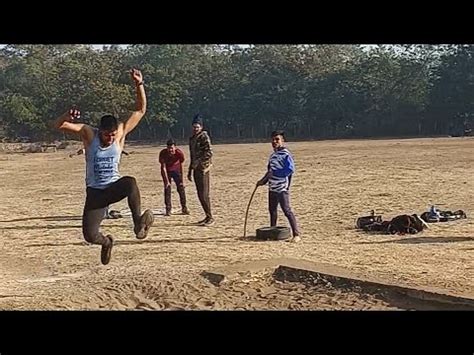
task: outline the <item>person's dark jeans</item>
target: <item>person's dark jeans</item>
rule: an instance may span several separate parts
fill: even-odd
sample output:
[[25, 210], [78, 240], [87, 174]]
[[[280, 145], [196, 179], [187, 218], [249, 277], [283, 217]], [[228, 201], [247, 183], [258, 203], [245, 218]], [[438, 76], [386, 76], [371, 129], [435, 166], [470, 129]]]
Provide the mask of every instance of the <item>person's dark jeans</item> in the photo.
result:
[[272, 227], [277, 225], [277, 215], [278, 203], [281, 207], [290, 224], [294, 236], [298, 236], [300, 234], [295, 216], [290, 206], [290, 197], [288, 191], [280, 192], [269, 191], [269, 204], [270, 220], [270, 224]]
[[105, 189], [87, 188], [86, 191], [87, 195], [83, 213], [82, 224], [83, 234], [86, 241], [95, 244], [104, 244], [109, 243], [108, 239], [99, 231], [101, 222], [105, 217], [106, 210], [109, 205], [128, 197], [128, 205], [132, 213], [133, 222], [135, 226], [139, 225], [141, 214], [141, 205], [140, 194], [135, 177], [126, 176], [121, 178]]
[[209, 193], [210, 193], [210, 171], [204, 172], [201, 170], [194, 170], [193, 173], [194, 180], [196, 187], [198, 195], [199, 200], [204, 211], [206, 215], [206, 218], [211, 219], [212, 217], [210, 201]]
[[172, 207], [171, 198], [171, 180], [173, 180], [177, 186], [177, 190], [179, 195], [181, 207], [184, 210], [186, 207], [186, 202], [185, 189], [183, 183], [182, 175], [180, 172], [174, 171], [169, 171], [168, 176], [170, 180], [170, 185], [167, 189], [166, 187], [164, 192], [165, 198], [165, 202], [166, 210], [167, 212], [171, 212]]

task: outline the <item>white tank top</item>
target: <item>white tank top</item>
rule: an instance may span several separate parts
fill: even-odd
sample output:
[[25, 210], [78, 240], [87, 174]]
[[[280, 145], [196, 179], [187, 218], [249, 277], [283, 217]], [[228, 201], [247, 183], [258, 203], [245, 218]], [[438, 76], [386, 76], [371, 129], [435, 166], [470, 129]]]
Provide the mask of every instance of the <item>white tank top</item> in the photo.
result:
[[121, 149], [118, 141], [116, 140], [109, 146], [104, 148], [100, 146], [100, 142], [98, 129], [94, 128], [94, 138], [89, 148], [85, 151], [86, 159], [86, 186], [91, 188], [104, 189], [114, 182], [121, 178], [119, 171], [119, 167], [121, 155]]

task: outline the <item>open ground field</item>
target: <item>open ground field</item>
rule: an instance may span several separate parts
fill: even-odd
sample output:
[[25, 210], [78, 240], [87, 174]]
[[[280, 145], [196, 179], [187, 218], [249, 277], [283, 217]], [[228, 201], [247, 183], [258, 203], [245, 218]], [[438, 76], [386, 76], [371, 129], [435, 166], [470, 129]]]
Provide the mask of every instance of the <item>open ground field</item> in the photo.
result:
[[[303, 231], [301, 243], [242, 241], [245, 210], [256, 181], [263, 175], [271, 144], [216, 145], [211, 181], [211, 196], [216, 225], [209, 227], [199, 227], [191, 224], [203, 218], [194, 185], [187, 181], [186, 189], [191, 215], [156, 216], [155, 223], [147, 239], [140, 241], [133, 237], [131, 217], [103, 221], [103, 231], [114, 235], [116, 241], [110, 265], [100, 265], [100, 246], [86, 245], [81, 234], [81, 216], [85, 196], [83, 156], [67, 157], [73, 150], [32, 154], [0, 154], [0, 309], [397, 309], [393, 305], [375, 297], [337, 290], [312, 289], [298, 283], [275, 281], [267, 271], [246, 275], [217, 287], [200, 275], [202, 271], [239, 262], [287, 257], [336, 265], [364, 275], [420, 287], [433, 286], [474, 297], [474, 154], [474, 138], [439, 138], [430, 139], [299, 142], [287, 144], [295, 157], [297, 171], [292, 182], [292, 205]], [[468, 214], [468, 219], [445, 223], [431, 224], [431, 228], [416, 235], [395, 236], [366, 234], [354, 229], [355, 219], [374, 209], [386, 219], [405, 213], [422, 213], [431, 204], [450, 210], [462, 209]], [[159, 146], [126, 146], [133, 154], [122, 158], [121, 174], [136, 176], [141, 191], [143, 208], [164, 208], [162, 183], [157, 162]], [[268, 225], [267, 188], [262, 186], [257, 192], [250, 209], [247, 234], [254, 235], [256, 228]], [[127, 209], [126, 200], [111, 207], [118, 210]], [[178, 210], [178, 195], [173, 190], [174, 209]], [[279, 225], [287, 222], [280, 210]]]

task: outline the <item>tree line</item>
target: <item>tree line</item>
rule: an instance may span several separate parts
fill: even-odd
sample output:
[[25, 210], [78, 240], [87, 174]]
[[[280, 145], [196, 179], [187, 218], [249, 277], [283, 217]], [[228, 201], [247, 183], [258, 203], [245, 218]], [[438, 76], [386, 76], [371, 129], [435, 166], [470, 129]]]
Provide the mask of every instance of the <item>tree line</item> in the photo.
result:
[[141, 124], [131, 135], [131, 139], [157, 141], [172, 137], [185, 139], [189, 135], [191, 120], [195, 113], [201, 113], [206, 127], [215, 141], [263, 140], [274, 129], [284, 129], [292, 139], [311, 139], [403, 136], [459, 135], [474, 122], [474, 45], [251, 45], [247, 46], [225, 45], [154, 45], [106, 46], [100, 51], [88, 45], [6, 45], [0, 51], [0, 137], [10, 139], [26, 136], [34, 140], [58, 139], [58, 134], [48, 124], [72, 105], [81, 108], [83, 121], [94, 125], [103, 114], [110, 113], [124, 119], [134, 106], [134, 93], [128, 73], [131, 66], [143, 70], [148, 100], [148, 110]]

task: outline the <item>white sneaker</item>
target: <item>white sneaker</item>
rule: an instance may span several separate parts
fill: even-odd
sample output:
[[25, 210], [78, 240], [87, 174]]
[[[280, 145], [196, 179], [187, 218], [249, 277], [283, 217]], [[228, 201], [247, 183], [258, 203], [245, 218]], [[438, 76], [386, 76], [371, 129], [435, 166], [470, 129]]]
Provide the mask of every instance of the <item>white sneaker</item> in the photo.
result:
[[292, 237], [292, 238], [288, 240], [288, 242], [295, 243], [297, 243], [301, 241], [301, 237], [297, 236], [296, 236]]

